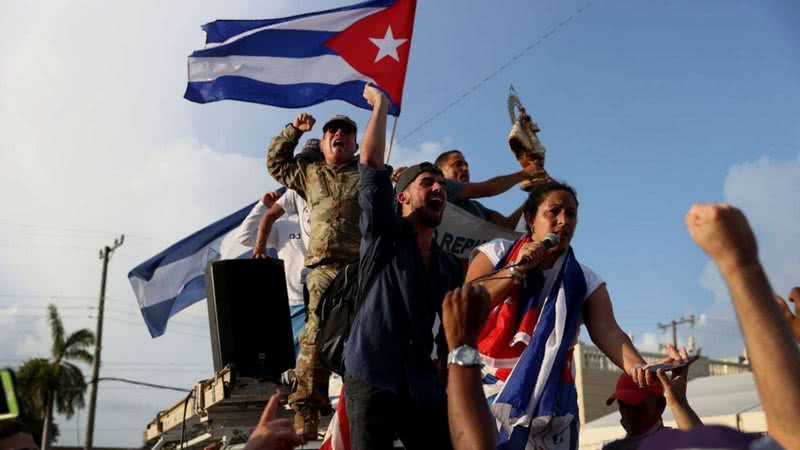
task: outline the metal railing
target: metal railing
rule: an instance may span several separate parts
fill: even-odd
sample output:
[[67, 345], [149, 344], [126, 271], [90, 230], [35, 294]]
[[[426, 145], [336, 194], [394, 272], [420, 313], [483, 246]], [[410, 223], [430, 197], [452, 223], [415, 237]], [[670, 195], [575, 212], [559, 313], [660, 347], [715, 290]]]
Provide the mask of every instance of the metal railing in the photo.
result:
[[[576, 349], [576, 356], [580, 355], [582, 359], [581, 363], [584, 370], [597, 370], [613, 372], [620, 372], [620, 369], [600, 351], [597, 347], [583, 344], [579, 344]], [[706, 364], [696, 364], [702, 373], [701, 365], [707, 367], [707, 374], [695, 372], [695, 376], [714, 376], [733, 375], [751, 371], [749, 364], [712, 360], [702, 357], [698, 362], [703, 362]], [[664, 358], [664, 354], [656, 353], [643, 352], [642, 355], [646, 361], [651, 362]]]

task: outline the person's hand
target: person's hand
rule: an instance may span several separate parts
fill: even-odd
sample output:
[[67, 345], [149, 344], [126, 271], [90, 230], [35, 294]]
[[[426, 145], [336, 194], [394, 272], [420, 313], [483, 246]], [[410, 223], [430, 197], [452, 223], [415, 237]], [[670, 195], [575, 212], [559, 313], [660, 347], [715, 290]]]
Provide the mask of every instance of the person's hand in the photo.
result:
[[542, 162], [534, 159], [531, 163], [524, 167], [522, 172], [524, 178], [530, 180], [534, 180], [547, 181], [551, 179], [547, 172], [544, 168]]
[[301, 113], [293, 120], [292, 125], [293, 127], [302, 132], [307, 132], [311, 130], [315, 124], [316, 120], [313, 116], [307, 113]]
[[478, 336], [484, 325], [489, 312], [490, 299], [487, 289], [477, 284], [470, 284], [454, 289], [446, 294], [442, 305], [443, 315], [443, 324], [448, 345], [450, 351], [463, 345], [477, 347]]
[[690, 209], [685, 218], [689, 234], [699, 247], [704, 251], [722, 268], [749, 266], [758, 262], [756, 240], [744, 214], [738, 209], [727, 204], [695, 204]]
[[[667, 375], [663, 369], [659, 369], [656, 374], [661, 383], [664, 388], [664, 394], [668, 404], [685, 404], [687, 400], [686, 394], [689, 366], [672, 370], [671, 375]], [[667, 350], [669, 357], [659, 362], [659, 364], [664, 363], [679, 363], [687, 361], [689, 357], [685, 347], [679, 352], [669, 343]]]
[[292, 449], [303, 443], [302, 438], [296, 434], [292, 427], [291, 421], [287, 419], [275, 419], [280, 399], [280, 394], [276, 391], [270, 398], [265, 408], [257, 425], [251, 434], [245, 447], [245, 450], [279, 450]]
[[271, 191], [273, 192], [268, 192], [263, 195], [261, 201], [267, 208], [271, 208], [276, 201], [281, 197], [282, 193], [275, 191]]
[[257, 244], [257, 246], [253, 248], [252, 259], [266, 259], [270, 257], [267, 253], [266, 248], [265, 246], [258, 246]]
[[641, 388], [645, 388], [658, 381], [654, 373], [650, 372], [647, 368], [660, 362], [646, 364], [640, 363], [635, 365], [631, 368], [627, 370], [628, 375], [630, 375], [636, 385]]
[[391, 176], [391, 181], [396, 184], [403, 171], [407, 169], [407, 166], [401, 166], [395, 169], [394, 169]]
[[[797, 318], [796, 313], [793, 313], [782, 297], [776, 295], [775, 299], [778, 304], [781, 311], [792, 331], [796, 341], [800, 342], [800, 319]], [[794, 287], [791, 291], [788, 297], [789, 301], [795, 305], [795, 311], [797, 311], [798, 305], [800, 302], [800, 287]]]
[[363, 92], [363, 96], [365, 100], [369, 103], [369, 105], [373, 106], [379, 102], [384, 102], [387, 100], [383, 92], [379, 89], [374, 84], [370, 82], [365, 85]]
[[[541, 242], [532, 241], [524, 244], [522, 246], [518, 252], [513, 264], [517, 265], [518, 263], [517, 269], [524, 272], [536, 267], [540, 264], [547, 250]], [[524, 258], [527, 258], [527, 262], [523, 264], [520, 264], [521, 263]]]

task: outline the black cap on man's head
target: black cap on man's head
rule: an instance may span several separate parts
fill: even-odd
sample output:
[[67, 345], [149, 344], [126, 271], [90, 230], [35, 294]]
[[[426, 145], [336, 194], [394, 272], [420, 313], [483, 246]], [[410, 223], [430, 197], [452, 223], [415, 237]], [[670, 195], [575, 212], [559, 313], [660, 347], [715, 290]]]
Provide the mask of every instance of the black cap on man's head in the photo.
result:
[[398, 194], [404, 191], [420, 174], [430, 172], [442, 176], [442, 172], [438, 167], [428, 161], [406, 168], [400, 175], [395, 185], [395, 193]]
[[323, 133], [327, 131], [332, 125], [337, 124], [346, 124], [352, 127], [354, 133], [357, 131], [357, 126], [356, 122], [352, 120], [352, 119], [345, 115], [335, 115], [326, 121], [322, 129]]

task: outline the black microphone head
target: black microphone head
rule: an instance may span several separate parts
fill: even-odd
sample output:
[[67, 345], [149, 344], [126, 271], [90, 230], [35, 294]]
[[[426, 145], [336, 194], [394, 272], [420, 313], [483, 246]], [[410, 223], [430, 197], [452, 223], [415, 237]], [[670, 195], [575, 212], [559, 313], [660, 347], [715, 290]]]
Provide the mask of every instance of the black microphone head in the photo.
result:
[[553, 233], [549, 233], [543, 240], [542, 243], [545, 249], [549, 249], [555, 247], [559, 245], [559, 239], [557, 235]]

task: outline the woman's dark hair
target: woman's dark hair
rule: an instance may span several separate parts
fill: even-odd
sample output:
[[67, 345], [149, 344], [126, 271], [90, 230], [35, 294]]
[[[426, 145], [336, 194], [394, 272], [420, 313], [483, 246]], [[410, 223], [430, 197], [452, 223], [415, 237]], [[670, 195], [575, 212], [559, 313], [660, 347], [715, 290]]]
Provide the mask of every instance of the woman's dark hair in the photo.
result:
[[575, 200], [576, 208], [578, 205], [578, 201], [576, 192], [574, 188], [566, 183], [554, 180], [544, 182], [536, 183], [530, 193], [526, 201], [523, 206], [523, 213], [527, 222], [529, 217], [535, 216], [539, 206], [543, 203], [544, 199], [552, 192], [561, 191], [570, 193]]

